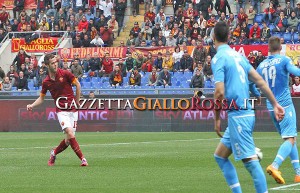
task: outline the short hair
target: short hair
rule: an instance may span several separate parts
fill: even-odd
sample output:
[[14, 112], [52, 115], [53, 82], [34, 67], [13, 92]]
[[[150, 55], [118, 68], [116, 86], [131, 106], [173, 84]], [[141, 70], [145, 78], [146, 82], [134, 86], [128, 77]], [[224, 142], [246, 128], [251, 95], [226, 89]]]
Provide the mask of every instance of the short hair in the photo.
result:
[[218, 42], [220, 42], [227, 43], [228, 41], [229, 28], [226, 22], [220, 21], [222, 22], [219, 22], [215, 25], [214, 32], [215, 37]]
[[50, 63], [50, 59], [54, 58], [56, 56], [52, 54], [46, 54], [44, 58], [44, 61], [46, 65], [49, 65]]
[[272, 52], [280, 51], [281, 49], [281, 45], [280, 38], [275, 36], [272, 36], [274, 37], [269, 38], [268, 44], [269, 48], [269, 51]]

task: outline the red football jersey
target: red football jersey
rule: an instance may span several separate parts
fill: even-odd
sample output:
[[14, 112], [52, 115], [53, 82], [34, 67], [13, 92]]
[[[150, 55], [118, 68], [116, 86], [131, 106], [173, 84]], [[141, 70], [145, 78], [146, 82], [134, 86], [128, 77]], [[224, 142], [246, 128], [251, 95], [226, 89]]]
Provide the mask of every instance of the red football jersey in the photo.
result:
[[45, 96], [48, 90], [50, 91], [51, 95], [54, 100], [56, 105], [57, 98], [62, 97], [67, 97], [67, 99], [60, 99], [59, 102], [59, 106], [65, 108], [66, 104], [67, 104], [68, 109], [64, 110], [60, 109], [56, 106], [56, 110], [57, 112], [64, 111], [68, 111], [75, 112], [76, 110], [74, 106], [74, 104], [70, 110], [69, 108], [73, 100], [75, 100], [74, 93], [72, 88], [72, 84], [75, 80], [76, 79], [74, 75], [70, 72], [66, 70], [58, 69], [57, 70], [55, 80], [52, 80], [49, 75], [46, 77], [42, 84], [42, 86], [41, 95]]

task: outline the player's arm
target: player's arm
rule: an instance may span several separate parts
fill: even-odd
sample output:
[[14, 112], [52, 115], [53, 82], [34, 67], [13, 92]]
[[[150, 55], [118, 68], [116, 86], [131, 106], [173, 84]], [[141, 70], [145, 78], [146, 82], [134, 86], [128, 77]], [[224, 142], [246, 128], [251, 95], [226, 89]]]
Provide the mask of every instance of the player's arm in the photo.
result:
[[251, 93], [255, 96], [259, 105], [261, 104], [261, 94], [256, 87], [256, 85], [252, 82], [250, 81], [249, 85], [249, 89]]
[[41, 105], [44, 101], [45, 95], [41, 93], [40, 97], [36, 99], [36, 101], [34, 103], [30, 104], [27, 105], [27, 110], [29, 111], [33, 111], [31, 110], [37, 106]]
[[[218, 82], [215, 84], [215, 88], [214, 99], [217, 100], [222, 101], [224, 98], [224, 83], [222, 82]], [[215, 132], [216, 132], [218, 136], [222, 138], [222, 134], [220, 133], [221, 131], [221, 121], [220, 114], [221, 110], [215, 109]]]
[[73, 84], [76, 88], [76, 98], [75, 98], [78, 105], [79, 103], [81, 92], [81, 86], [77, 78], [75, 78], [72, 83], [72, 86]]
[[300, 76], [300, 68], [299, 68], [294, 65], [292, 60], [288, 58], [288, 61], [286, 66], [287, 70], [290, 74], [292, 74], [296, 76]]
[[[214, 99], [222, 101], [224, 99], [225, 95], [225, 90], [224, 83], [225, 77], [224, 64], [226, 64], [226, 61], [222, 58], [214, 58], [212, 61], [212, 69], [215, 79], [215, 88]], [[221, 110], [215, 109], [214, 114], [215, 112], [215, 127], [214, 129], [218, 136], [221, 137], [222, 137], [221, 133], [221, 121], [220, 114]]]
[[252, 68], [249, 72], [248, 74], [249, 78], [249, 80], [255, 83], [266, 96], [268, 100], [269, 100], [273, 107], [275, 116], [277, 120], [282, 120], [283, 116], [284, 118], [284, 112], [285, 114], [283, 107], [280, 106], [277, 102], [272, 92], [267, 84], [259, 74]]

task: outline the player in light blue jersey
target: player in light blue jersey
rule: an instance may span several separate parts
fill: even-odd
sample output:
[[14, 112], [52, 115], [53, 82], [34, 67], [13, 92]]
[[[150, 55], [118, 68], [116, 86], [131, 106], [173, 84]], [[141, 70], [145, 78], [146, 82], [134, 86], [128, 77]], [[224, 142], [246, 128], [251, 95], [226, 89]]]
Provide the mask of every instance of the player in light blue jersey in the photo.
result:
[[271, 113], [271, 117], [279, 133], [284, 140], [284, 143], [280, 147], [276, 156], [272, 164], [267, 167], [267, 172], [275, 179], [277, 183], [284, 184], [285, 182], [284, 178], [281, 176], [281, 172], [277, 169], [281, 166], [281, 164], [289, 155], [296, 174], [294, 180], [296, 182], [300, 182], [300, 172], [298, 151], [296, 141], [297, 132], [296, 121], [296, 115], [294, 106], [291, 97], [289, 87], [289, 73], [293, 74], [300, 77], [300, 69], [295, 66], [290, 58], [285, 56], [280, 55], [281, 47], [280, 39], [277, 37], [271, 37], [269, 40], [269, 50], [271, 55], [260, 64], [257, 69], [258, 73], [265, 79], [280, 105], [284, 107], [286, 115], [283, 120], [279, 122], [274, 118], [274, 114], [273, 109], [268, 100], [267, 103], [267, 107]]
[[[228, 110], [228, 126], [223, 137], [220, 132], [220, 126], [221, 122], [220, 117], [220, 111], [216, 110], [215, 113], [215, 130], [222, 138], [214, 153], [215, 159], [223, 173], [224, 176], [232, 192], [237, 193], [241, 193], [242, 192], [236, 170], [228, 158], [233, 153], [236, 160], [242, 160], [244, 165], [251, 175], [254, 183], [255, 188], [257, 193], [264, 193], [268, 192], [266, 180], [264, 173], [255, 152], [255, 146], [252, 134], [254, 127], [255, 119], [255, 115], [250, 104], [248, 104], [249, 109], [243, 110]], [[218, 22], [214, 29], [213, 39], [217, 49], [217, 53], [212, 60], [212, 68], [215, 80], [215, 99], [221, 100], [225, 98], [229, 101], [235, 100], [238, 107], [244, 107], [244, 99], [249, 99], [249, 85], [250, 81], [256, 84], [265, 94], [273, 106], [275, 117], [279, 120], [284, 117], [284, 110], [277, 102], [274, 96], [266, 83], [262, 78], [252, 67], [246, 59], [227, 45], [229, 30], [228, 25], [224, 22]]]

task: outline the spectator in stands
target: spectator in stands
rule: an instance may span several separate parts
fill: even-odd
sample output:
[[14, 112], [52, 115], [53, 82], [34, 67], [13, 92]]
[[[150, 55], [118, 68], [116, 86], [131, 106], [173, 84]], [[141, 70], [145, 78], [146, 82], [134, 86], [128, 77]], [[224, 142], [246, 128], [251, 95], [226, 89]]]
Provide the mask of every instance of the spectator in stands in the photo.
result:
[[16, 86], [17, 86], [18, 91], [24, 91], [29, 90], [28, 86], [28, 82], [26, 78], [25, 76], [24, 78], [24, 74], [23, 71], [20, 71], [19, 74], [19, 78], [18, 78]]
[[256, 60], [256, 56], [254, 55], [252, 51], [251, 51], [248, 56], [247, 59], [248, 59], [250, 64], [251, 64], [254, 69], [256, 69], [257, 68], [255, 60]]
[[151, 6], [148, 11], [145, 12], [144, 16], [144, 20], [145, 22], [147, 17], [148, 18], [152, 24], [153, 26], [155, 23], [155, 18], [156, 14], [153, 12], [153, 8]]
[[91, 58], [91, 54], [89, 52], [87, 55], [86, 53], [86, 57], [82, 62], [82, 66], [81, 64], [84, 73], [89, 71], [90, 62]]
[[172, 85], [171, 80], [171, 75], [168, 70], [168, 69], [167, 65], [166, 67], [164, 67], [162, 71], [160, 73], [158, 79], [157, 86], [162, 86], [167, 87], [165, 86], [170, 86]]
[[[158, 37], [159, 31], [161, 31], [162, 30], [159, 23], [156, 23], [153, 29], [152, 30], [152, 39], [156, 39], [154, 38]], [[176, 24], [174, 24], [178, 26], [177, 27], [179, 26]]]
[[[71, 72], [71, 70], [68, 62], [64, 61], [66, 62], [63, 62], [63, 65], [62, 70], [65, 70]], [[71, 66], [72, 64], [74, 62], [71, 62]], [[44, 70], [43, 71], [44, 73]]]
[[119, 0], [117, 4], [116, 4], [114, 8], [115, 10], [116, 18], [118, 25], [118, 37], [123, 26], [124, 18], [125, 14], [125, 10], [127, 6], [125, 0]]
[[99, 34], [96, 34], [95, 38], [91, 41], [90, 40], [90, 44], [94, 47], [104, 46], [102, 45], [104, 45], [104, 41], [100, 38]]
[[214, 57], [217, 51], [216, 52], [216, 47], [214, 43], [212, 41], [209, 45], [208, 50], [208, 55], [212, 56], [210, 57], [213, 58]]
[[286, 7], [284, 9], [284, 17], [285, 15], [288, 19], [291, 15], [292, 11], [294, 11], [294, 10], [291, 6], [291, 2], [289, 1], [286, 2]]
[[25, 49], [21, 48], [13, 61], [12, 65], [15, 65], [16, 69], [19, 70], [21, 65], [21, 64], [25, 63], [25, 58], [27, 57], [31, 57], [23, 50]]
[[108, 20], [107, 24], [110, 29], [111, 29], [113, 33], [113, 37], [114, 39], [117, 38], [118, 34], [118, 30], [119, 32], [118, 28], [119, 26], [117, 21], [116, 20], [115, 15], [112, 15], [110, 20]]
[[76, 21], [75, 20], [75, 16], [74, 15], [70, 15], [70, 18], [67, 23], [67, 26], [71, 26], [70, 27], [73, 32], [75, 30], [75, 26], [78, 26], [78, 22]]
[[16, 80], [17, 80], [19, 76], [16, 70], [15, 69], [14, 65], [11, 65], [10, 67], [10, 71], [8, 72], [6, 76], [10, 78], [9, 79], [14, 87], [15, 83], [16, 85]]
[[260, 26], [259, 28], [258, 23], [253, 23], [255, 24], [251, 27], [249, 35], [249, 40], [252, 42], [258, 42], [260, 41], [261, 31]]
[[22, 71], [25, 78], [28, 79], [28, 74], [27, 69], [24, 63], [22, 64], [21, 65], [20, 69], [17, 71], [18, 75], [20, 71]]
[[113, 62], [109, 57], [109, 52], [106, 52], [102, 60], [102, 67], [100, 71], [100, 76], [109, 77], [109, 76], [113, 70], [114, 63]]
[[256, 66], [255, 64], [256, 67], [259, 66], [259, 65], [262, 61], [266, 59], [266, 58], [262, 53], [262, 51], [258, 51], [258, 54], [255, 59]]
[[91, 76], [99, 76], [99, 73], [98, 73], [101, 68], [101, 62], [97, 52], [95, 52], [92, 59], [91, 57], [88, 62], [88, 75]]
[[104, 27], [107, 23], [107, 21], [105, 19], [104, 15], [101, 15], [100, 17], [100, 21], [98, 21], [98, 25], [96, 22], [95, 24], [98, 28], [96, 29], [99, 29], [100, 27], [100, 29]]
[[236, 39], [236, 43], [234, 44], [239, 45], [249, 45], [249, 41], [245, 33], [245, 31], [244, 33], [242, 30], [241, 35], [240, 37]]
[[17, 14], [16, 13], [18, 12], [20, 16], [20, 12], [24, 9], [25, 1], [26, 0], [14, 0], [14, 4], [13, 13], [14, 18], [17, 18]]
[[130, 33], [129, 37], [126, 42], [126, 46], [129, 47], [133, 44], [135, 45], [135, 39], [132, 33], [131, 35]]
[[224, 12], [222, 12], [218, 20], [218, 22], [224, 21], [222, 22], [227, 22], [227, 20], [226, 16]]
[[80, 67], [78, 59], [75, 59], [72, 66], [71, 67], [71, 72], [80, 82], [81, 80], [81, 79], [83, 75], [83, 70], [81, 66]]
[[[37, 87], [43, 86], [42, 85], [42, 83], [47, 76], [46, 72], [43, 71], [43, 69], [39, 69], [38, 73], [34, 82], [34, 86]], [[64, 66], [68, 66], [68, 63], [66, 62], [65, 61], [66, 65]]]
[[80, 35], [77, 35], [75, 39], [75, 40], [72, 41], [73, 47], [74, 48], [79, 48], [83, 46], [82, 41], [80, 39]]
[[172, 58], [169, 51], [167, 51], [166, 54], [165, 58], [163, 59], [162, 68], [168, 67], [166, 68], [170, 71], [174, 70], [173, 69], [174, 62], [173, 60], [173, 56]]
[[94, 91], [90, 91], [89, 93], [89, 97], [87, 98], [91, 99], [94, 99], [95, 98], [95, 94]]
[[88, 30], [88, 28], [89, 22], [87, 20], [85, 15], [83, 15], [82, 18], [79, 23], [78, 26], [80, 32], [84, 29]]
[[126, 77], [127, 75], [127, 71], [125, 63], [123, 59], [121, 58], [119, 58], [119, 62], [117, 64], [119, 67], [121, 71], [122, 75], [122, 77]]
[[3, 82], [2, 83], [2, 90], [5, 91], [11, 91], [12, 89], [12, 84], [9, 79], [9, 77], [5, 77]]
[[100, 1], [100, 5], [104, 6], [103, 7], [103, 14], [105, 17], [106, 22], [110, 19], [111, 19], [112, 14], [113, 4], [111, 1], [112, 0], [108, 0], [104, 1]]
[[193, 68], [194, 61], [193, 59], [189, 54], [187, 50], [184, 50], [184, 54], [180, 61], [180, 71], [188, 72], [188, 71], [192, 72], [193, 71], [192, 66]]
[[82, 19], [84, 15], [83, 11], [80, 7], [80, 10], [79, 8], [77, 12], [76, 10], [77, 13], [75, 15], [75, 21], [79, 23]]
[[91, 47], [91, 43], [90, 45], [91, 42], [91, 40], [88, 35], [89, 34], [85, 34], [83, 39], [82, 42], [82, 46], [85, 47]]
[[146, 85], [151, 86], [157, 86], [159, 75], [157, 72], [157, 71], [156, 67], [152, 67], [152, 71], [149, 75], [148, 80], [148, 84]]
[[192, 78], [190, 84], [190, 88], [203, 88], [204, 82], [203, 76], [200, 71], [200, 69], [196, 69], [196, 71], [195, 69], [196, 73]]
[[212, 27], [213, 29], [214, 27], [217, 22], [217, 21], [214, 14], [212, 14], [211, 17], [207, 22], [207, 26], [211, 31]]
[[58, 25], [57, 19], [56, 21], [54, 16], [51, 16], [49, 23], [48, 21], [49, 25], [49, 31], [54, 31], [54, 26], [57, 25]]
[[[248, 16], [248, 24], [252, 24], [253, 26], [254, 22], [254, 19], [256, 15], [256, 12], [253, 8], [253, 6], [250, 6], [247, 14]], [[251, 0], [254, 1], [256, 0]]]
[[114, 71], [112, 71], [109, 77], [109, 82], [111, 86], [122, 86], [123, 82], [123, 78], [122, 73], [120, 69], [119, 65], [117, 65], [114, 67]]
[[281, 32], [286, 32], [286, 30], [288, 26], [288, 21], [286, 17], [285, 18], [284, 13], [282, 10], [280, 13], [280, 16], [276, 18], [274, 24], [275, 26], [274, 31]]
[[148, 23], [146, 23], [144, 27], [143, 29], [142, 27], [141, 33], [143, 34], [143, 38], [147, 41], [149, 41], [147, 42], [151, 41], [152, 35], [152, 29], [150, 28]]
[[240, 11], [237, 17], [238, 19], [238, 24], [242, 25], [243, 22], [247, 22], [245, 23], [248, 24], [248, 15], [245, 13], [243, 8], [238, 9], [240, 10]]
[[173, 37], [176, 38], [178, 37], [179, 33], [181, 30], [178, 26], [177, 22], [176, 24], [175, 22], [173, 29], [171, 30], [171, 34], [173, 34]]
[[213, 9], [213, 4], [212, 0], [201, 0], [198, 6], [199, 6], [198, 9], [198, 11], [201, 11], [203, 15], [204, 19], [208, 20], [209, 18], [209, 11], [210, 13]]
[[[252, 9], [256, 9], [254, 11], [258, 14], [262, 13], [261, 12], [261, 8], [264, 2], [263, 0], [251, 0], [251, 5]], [[252, 22], [251, 24], [253, 24]]]
[[0, 68], [0, 80], [1, 82], [4, 78], [5, 76], [5, 73], [1, 67]]
[[47, 66], [46, 66], [44, 61], [42, 61], [41, 64], [41, 66], [38, 66], [38, 70], [40, 69], [44, 69], [42, 70], [47, 74], [48, 74], [48, 70]]
[[271, 33], [270, 30], [265, 22], [263, 22], [263, 27], [261, 31], [261, 42], [267, 43], [269, 38], [271, 37]]
[[106, 43], [107, 47], [111, 47], [112, 43], [112, 35], [113, 33], [111, 29], [109, 29], [107, 24], [103, 27], [105, 28], [100, 29], [100, 35], [105, 45]]
[[237, 21], [235, 18], [233, 13], [232, 12], [229, 16], [229, 18], [227, 22], [227, 23], [231, 32], [232, 31], [236, 28], [238, 22]]
[[46, 17], [43, 17], [41, 23], [40, 21], [39, 26], [43, 26], [45, 31], [49, 31], [49, 24], [46, 19]]
[[245, 9], [246, 0], [235, 0], [236, 6], [236, 10], [240, 10], [241, 8]]
[[142, 41], [146, 41], [144, 37], [143, 36], [142, 32], [139, 33], [137, 38], [135, 38], [135, 42], [134, 42], [136, 47], [141, 47], [141, 45]]
[[94, 20], [95, 17], [93, 13], [92, 15], [92, 10], [90, 9], [86, 9], [86, 13], [85, 16], [88, 22], [89, 20], [90, 22], [90, 19]]
[[30, 63], [27, 69], [27, 75], [28, 79], [34, 79], [35, 75], [36, 77], [37, 72], [34, 68], [33, 63]]
[[154, 41], [155, 41], [157, 46], [159, 46], [159, 41], [163, 42], [162, 43], [162, 46], [165, 46], [166, 44], [166, 39], [163, 35], [162, 31], [159, 31], [159, 33], [157, 37], [151, 40]]
[[129, 85], [137, 86], [141, 86], [141, 77], [140, 73], [139, 73], [137, 68], [135, 67], [134, 66], [133, 70], [130, 75], [129, 80]]
[[184, 43], [182, 42], [187, 42], [187, 38], [184, 36], [182, 31], [180, 31], [177, 38], [176, 39], [176, 45], [179, 46], [177, 45], [181, 45]]
[[132, 72], [133, 69], [136, 65], [136, 60], [132, 57], [132, 53], [128, 53], [128, 57], [126, 59], [124, 63], [127, 69], [127, 71]]
[[176, 40], [171, 33], [170, 35], [169, 33], [169, 36], [167, 40], [166, 41], [166, 46], [176, 46]]
[[263, 15], [263, 19], [266, 23], [268, 21], [270, 23], [273, 21], [274, 15], [276, 11], [276, 7], [275, 9], [272, 2], [272, 0], [267, 8], [265, 8]]
[[203, 73], [203, 63], [200, 61], [199, 60], [196, 64], [195, 68], [194, 69], [193, 76], [197, 75], [196, 74], [196, 70], [199, 70], [201, 75], [204, 76]]
[[158, 52], [158, 56], [157, 57], [154, 61], [154, 66], [152, 67], [155, 67], [157, 71], [160, 71], [162, 68], [163, 61], [162, 54], [161, 52]]
[[241, 32], [244, 32], [246, 37], [248, 38], [249, 37], [250, 31], [246, 23], [244, 22], [241, 27]]
[[291, 16], [292, 17], [288, 18], [288, 26], [287, 30], [290, 32], [296, 32], [298, 31], [297, 27], [298, 29], [299, 20], [296, 16], [295, 12], [293, 11], [292, 10]]
[[228, 1], [229, 0], [216, 0], [215, 6], [215, 10], [216, 10], [218, 15], [220, 16], [222, 12], [223, 13], [224, 13], [225, 16], [227, 14], [226, 9], [227, 6], [229, 13], [231, 13], [231, 9], [229, 4]]
[[298, 76], [295, 76], [294, 79], [294, 84], [292, 86], [291, 91], [291, 95], [294, 97], [300, 97], [300, 81]]
[[209, 79], [212, 80], [213, 80], [213, 75], [211, 65], [211, 56], [208, 55], [204, 64], [203, 70], [204, 78], [205, 81]]
[[297, 18], [300, 19], [300, 2], [297, 2], [297, 4], [296, 8], [294, 8], [295, 13]]
[[146, 58], [144, 57], [143, 53], [139, 53], [137, 59], [136, 57], [135, 64], [136, 64], [135, 67], [137, 67], [137, 68], [140, 73], [143, 64], [146, 62]]
[[207, 56], [207, 51], [205, 47], [204, 48], [203, 43], [202, 41], [198, 41], [197, 43], [197, 47], [195, 47], [193, 53], [193, 57], [194, 61], [201, 61], [203, 64]]
[[2, 7], [2, 10], [0, 14], [0, 19], [1, 23], [4, 23], [10, 19], [10, 15], [9, 12], [6, 11], [6, 7], [4, 4]]
[[184, 53], [185, 52], [181, 51], [179, 46], [178, 46], [174, 48], [176, 49], [175, 50], [172, 56], [174, 62], [173, 71], [175, 72], [180, 70], [180, 61]]

